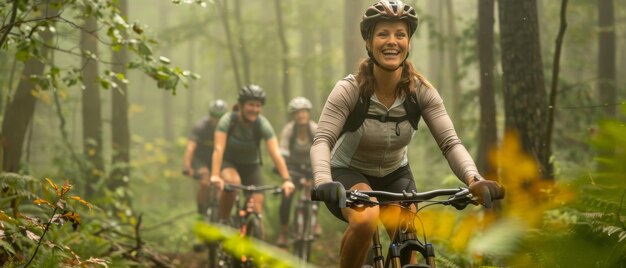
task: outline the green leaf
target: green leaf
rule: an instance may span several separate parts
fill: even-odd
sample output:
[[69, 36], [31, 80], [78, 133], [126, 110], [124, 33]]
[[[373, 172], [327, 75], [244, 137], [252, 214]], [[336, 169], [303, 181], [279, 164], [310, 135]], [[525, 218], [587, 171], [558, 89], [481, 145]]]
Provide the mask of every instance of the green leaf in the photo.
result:
[[138, 52], [143, 56], [148, 56], [152, 55], [152, 52], [150, 48], [143, 42], [142, 42], [138, 44]]
[[26, 62], [31, 56], [29, 52], [25, 50], [21, 50], [16, 53], [16, 59], [22, 61], [22, 62]]

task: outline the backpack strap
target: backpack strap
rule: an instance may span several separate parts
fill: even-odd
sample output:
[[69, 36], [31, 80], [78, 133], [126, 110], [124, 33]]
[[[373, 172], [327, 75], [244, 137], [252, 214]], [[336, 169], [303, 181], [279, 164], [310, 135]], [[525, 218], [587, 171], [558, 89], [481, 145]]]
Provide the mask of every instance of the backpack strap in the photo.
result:
[[340, 136], [347, 132], [353, 132], [357, 130], [361, 126], [365, 119], [369, 109], [370, 102], [370, 98], [366, 97], [362, 94], [360, 94], [354, 108], [347, 117], [341, 132]]
[[[396, 126], [395, 131], [398, 136], [400, 135], [399, 123], [403, 121], [408, 120], [413, 129], [417, 130], [421, 115], [421, 110], [418, 103], [416, 94], [409, 94], [403, 103], [406, 113], [405, 115], [398, 117], [387, 116], [388, 114], [379, 115], [369, 114], [370, 98], [360, 95], [354, 108], [348, 116], [344, 125], [340, 136], [347, 132], [354, 132], [361, 126], [366, 118], [373, 119], [383, 122], [396, 122]], [[421, 85], [417, 88], [421, 87]]]

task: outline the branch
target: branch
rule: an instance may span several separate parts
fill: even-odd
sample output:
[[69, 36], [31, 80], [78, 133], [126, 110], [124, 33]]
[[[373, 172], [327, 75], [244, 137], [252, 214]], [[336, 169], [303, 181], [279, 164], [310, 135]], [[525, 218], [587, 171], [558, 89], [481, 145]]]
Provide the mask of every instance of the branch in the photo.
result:
[[24, 267], [25, 268], [29, 266], [30, 264], [34, 259], [37, 253], [39, 248], [41, 245], [44, 238], [46, 234], [49, 229], [50, 224], [51, 224], [58, 207], [55, 206], [54, 210], [53, 210], [51, 218], [49, 220], [46, 225], [42, 235], [39, 240], [36, 248], [33, 254], [30, 259], [26, 264]]
[[[5, 31], [0, 39], [0, 47], [1, 49], [8, 35], [15, 23], [17, 15], [18, 4], [18, 0], [14, 0], [13, 3], [12, 12], [10, 20], [8, 25], [2, 28], [4, 29], [1, 30], [5, 30]], [[6, 27], [6, 31], [5, 29]]]
[[71, 155], [73, 160], [75, 161], [83, 175], [87, 170], [83, 163], [74, 150], [69, 140], [67, 132], [65, 129], [65, 119], [62, 113], [61, 105], [57, 90], [54, 90], [54, 97], [55, 105], [57, 108], [57, 114], [59, 118], [60, 122], [59, 128], [62, 135], [63, 141], [69, 151]]
[[560, 21], [560, 26], [556, 41], [555, 48], [555, 53], [553, 63], [553, 68], [551, 89], [550, 98], [548, 121], [546, 139], [547, 137], [547, 145], [548, 150], [551, 150], [552, 136], [554, 122], [556, 101], [558, 84], [558, 78], [560, 67], [560, 58], [563, 39], [567, 25], [566, 16], [567, 6], [568, 0], [562, 0], [561, 6]]

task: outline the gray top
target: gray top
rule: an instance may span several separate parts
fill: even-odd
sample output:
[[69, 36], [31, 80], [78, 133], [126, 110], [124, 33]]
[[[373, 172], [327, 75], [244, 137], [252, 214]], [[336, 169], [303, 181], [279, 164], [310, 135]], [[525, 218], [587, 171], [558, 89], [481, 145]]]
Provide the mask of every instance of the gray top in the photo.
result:
[[[366, 118], [360, 128], [353, 132], [347, 132], [340, 136], [343, 126], [350, 112], [354, 108], [359, 96], [359, 90], [354, 75], [350, 75], [337, 82], [329, 96], [322, 111], [311, 151], [311, 159], [316, 185], [326, 182], [332, 181], [330, 167], [349, 167], [363, 174], [371, 176], [382, 177], [407, 164], [407, 146], [415, 133], [408, 120], [399, 123], [400, 135], [396, 135], [396, 122], [381, 122], [375, 119]], [[417, 93], [417, 100], [421, 110], [421, 114], [431, 133], [455, 174], [461, 181], [465, 182], [467, 177], [478, 173], [473, 160], [459, 139], [444, 106], [443, 101], [436, 90], [420, 83]], [[387, 114], [394, 117], [402, 116], [406, 114], [403, 103], [405, 96], [398, 97], [390, 108], [383, 105], [373, 93], [369, 108], [369, 114]]]
[[[299, 165], [301, 164], [310, 165], [310, 151], [312, 142], [308, 136], [308, 134], [305, 140], [298, 139], [298, 138], [293, 136], [298, 134], [294, 133], [296, 129], [294, 126], [295, 122], [292, 120], [284, 126], [281, 133], [280, 144], [280, 149], [281, 153], [285, 159], [288, 164], [295, 164]], [[308, 128], [314, 136], [317, 128], [317, 123], [310, 121], [308, 123]], [[296, 139], [291, 145], [292, 139]], [[293, 145], [291, 149], [289, 146]]]

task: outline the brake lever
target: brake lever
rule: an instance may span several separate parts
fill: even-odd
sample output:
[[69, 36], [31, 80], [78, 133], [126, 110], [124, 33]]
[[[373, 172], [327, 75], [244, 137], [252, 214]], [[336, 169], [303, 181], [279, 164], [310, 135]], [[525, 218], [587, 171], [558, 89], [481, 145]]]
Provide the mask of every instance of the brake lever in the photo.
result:
[[374, 206], [379, 204], [378, 202], [374, 201], [372, 201], [368, 195], [358, 191], [359, 190], [354, 190], [356, 191], [348, 192], [346, 200], [346, 206], [349, 207], [353, 207], [359, 205]]

